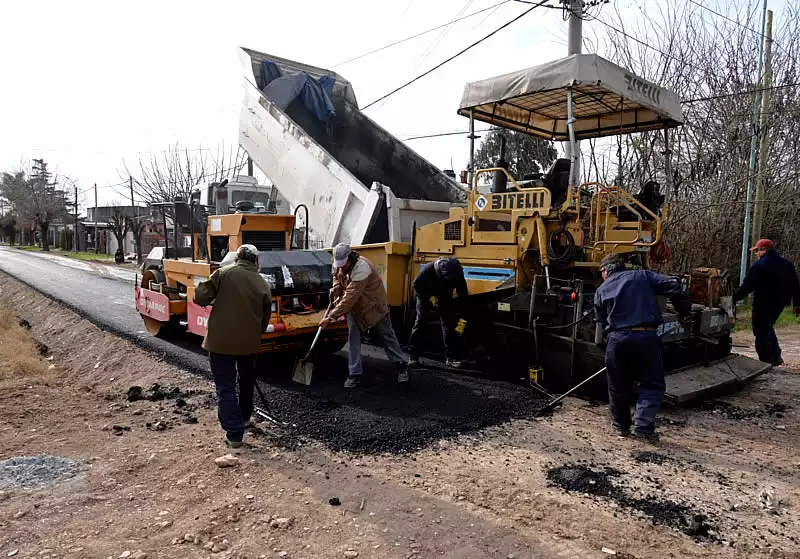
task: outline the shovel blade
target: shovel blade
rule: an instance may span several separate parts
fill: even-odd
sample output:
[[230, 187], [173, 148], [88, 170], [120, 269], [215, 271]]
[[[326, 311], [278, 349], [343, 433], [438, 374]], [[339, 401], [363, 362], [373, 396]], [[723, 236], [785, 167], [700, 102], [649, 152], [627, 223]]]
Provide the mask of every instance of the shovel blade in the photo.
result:
[[303, 385], [310, 386], [313, 372], [313, 362], [302, 359], [298, 359], [295, 365], [293, 375], [293, 381]]

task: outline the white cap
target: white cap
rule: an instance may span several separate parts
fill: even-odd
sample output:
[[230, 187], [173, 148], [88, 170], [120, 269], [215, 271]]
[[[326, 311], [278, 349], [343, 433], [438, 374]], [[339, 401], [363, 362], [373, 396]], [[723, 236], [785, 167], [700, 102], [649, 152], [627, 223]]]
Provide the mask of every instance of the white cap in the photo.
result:
[[258, 248], [251, 244], [245, 244], [240, 246], [237, 250], [237, 254], [244, 253], [249, 254], [257, 259], [259, 254]]
[[340, 243], [334, 247], [333, 254], [333, 262], [334, 268], [340, 268], [344, 266], [347, 262], [347, 260], [351, 252], [351, 246], [346, 243]]

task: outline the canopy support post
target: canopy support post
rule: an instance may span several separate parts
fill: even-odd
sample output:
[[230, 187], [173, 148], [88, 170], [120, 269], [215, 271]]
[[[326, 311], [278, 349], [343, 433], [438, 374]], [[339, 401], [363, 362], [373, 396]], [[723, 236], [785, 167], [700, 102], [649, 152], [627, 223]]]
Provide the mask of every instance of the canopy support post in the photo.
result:
[[474, 166], [475, 148], [475, 132], [474, 125], [475, 121], [474, 116], [474, 109], [470, 109], [469, 132], [470, 146], [469, 169], [468, 175], [469, 177], [469, 189], [473, 189], [473, 181], [475, 170]]
[[567, 125], [569, 137], [570, 170], [569, 179], [569, 185], [570, 189], [577, 187], [578, 181], [576, 177], [579, 171], [579, 149], [577, 144], [574, 125], [575, 123], [573, 101], [573, 90], [570, 86], [567, 90]]

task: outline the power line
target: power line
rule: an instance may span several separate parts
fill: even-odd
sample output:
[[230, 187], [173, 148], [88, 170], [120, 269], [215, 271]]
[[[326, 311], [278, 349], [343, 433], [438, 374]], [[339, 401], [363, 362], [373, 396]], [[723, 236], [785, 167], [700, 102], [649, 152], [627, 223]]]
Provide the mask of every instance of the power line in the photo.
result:
[[359, 55], [329, 67], [332, 69], [349, 63], [372, 55], [395, 46], [399, 45], [456, 23], [474, 16], [496, 8], [511, 1], [512, 0], [505, 0], [499, 3], [466, 15], [408, 37], [385, 45], [371, 51]]
[[362, 111], [368, 108], [398, 92], [438, 69], [494, 35], [523, 17], [534, 10], [538, 7], [545, 4], [548, 0], [542, 0], [524, 12], [501, 26], [482, 38], [425, 72], [370, 103], [361, 109]]
[[[459, 135], [465, 135], [469, 134], [469, 131], [462, 131], [454, 131], [428, 134], [424, 135], [419, 135], [400, 138], [401, 141], [408, 141], [412, 140], [421, 139], [441, 137]], [[489, 128], [488, 129], [476, 130], [474, 131], [477, 133], [489, 132], [493, 129]]]
[[599, 18], [595, 18], [594, 20], [608, 27], [616, 32], [641, 45], [654, 51], [659, 53], [664, 56], [698, 70], [702, 70], [702, 69], [688, 62], [673, 55], [671, 55], [648, 43], [610, 24]]
[[[767, 38], [765, 34], [723, 14], [717, 11], [694, 0], [689, 0], [689, 2], [703, 9], [704, 9], [717, 16], [756, 34], [763, 39]], [[775, 39], [771, 39], [776, 46], [782, 49], [784, 49]]]
[[[451, 29], [451, 26], [446, 26], [435, 40], [429, 46], [419, 58], [417, 64], [425, 60], [435, 49], [441, 42]], [[475, 0], [467, 0], [465, 3], [456, 15], [456, 18], [460, 17], [466, 12], [474, 1]]]
[[750, 95], [759, 92], [770, 91], [792, 87], [796, 87], [800, 86], [800, 82], [794, 83], [772, 86], [767, 88], [759, 88], [744, 92], [739, 92], [695, 98], [681, 101], [682, 104], [686, 104], [704, 101], [708, 101], [721, 99], [744, 95]]

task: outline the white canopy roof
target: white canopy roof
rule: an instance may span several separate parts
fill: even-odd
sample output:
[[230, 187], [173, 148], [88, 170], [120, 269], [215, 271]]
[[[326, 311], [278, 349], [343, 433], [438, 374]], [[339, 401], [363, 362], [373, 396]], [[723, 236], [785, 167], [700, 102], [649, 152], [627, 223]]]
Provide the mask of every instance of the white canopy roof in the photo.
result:
[[531, 68], [488, 79], [470, 83], [465, 86], [458, 113], [467, 117], [474, 111], [474, 119], [557, 141], [568, 141], [567, 118], [567, 90], [571, 87], [573, 91], [576, 140], [674, 127], [683, 124], [683, 115], [677, 94], [647, 81], [595, 54], [579, 54]]

